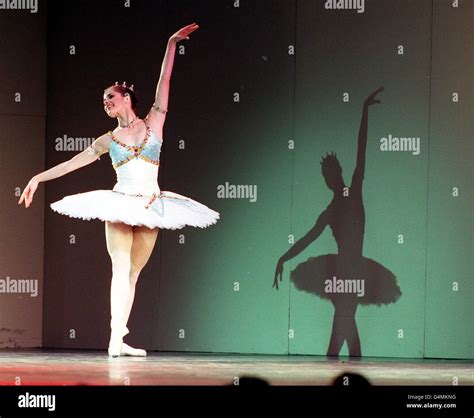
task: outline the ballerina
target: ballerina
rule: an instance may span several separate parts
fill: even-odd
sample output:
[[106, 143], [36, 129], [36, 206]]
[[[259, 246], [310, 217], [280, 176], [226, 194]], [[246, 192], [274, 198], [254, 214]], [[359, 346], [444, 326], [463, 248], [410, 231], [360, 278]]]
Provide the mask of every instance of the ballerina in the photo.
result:
[[364, 102], [358, 140], [357, 160], [350, 187], [345, 186], [341, 167], [335, 154], [328, 154], [321, 163], [323, 176], [327, 185], [334, 193], [334, 197], [326, 209], [321, 213], [312, 229], [292, 246], [278, 261], [275, 272], [273, 285], [278, 291], [278, 281], [282, 282], [283, 264], [297, 255], [320, 236], [326, 226], [330, 226], [338, 248], [338, 254], [328, 254], [311, 258], [300, 264], [291, 272], [290, 277], [297, 289], [328, 299], [333, 303], [335, 309], [331, 336], [327, 354], [337, 356], [346, 339], [349, 350], [349, 355], [357, 357], [362, 355], [360, 340], [355, 317], [358, 304], [386, 304], [396, 302], [401, 294], [394, 274], [376, 261], [363, 256], [363, 247], [365, 224], [365, 213], [362, 194], [362, 187], [365, 170], [365, 158], [367, 139], [368, 115], [369, 107], [381, 102], [375, 98], [383, 89], [382, 87], [370, 95]]
[[160, 229], [178, 229], [187, 225], [203, 228], [216, 223], [220, 217], [219, 213], [192, 199], [170, 191], [161, 191], [158, 182], [158, 175], [161, 147], [163, 143], [163, 128], [167, 112], [170, 82], [177, 42], [189, 39], [189, 35], [200, 27], [194, 23], [180, 29], [169, 38], [156, 91], [154, 103], [145, 118], [141, 119], [136, 115], [137, 99], [133, 85], [115, 83], [104, 90], [103, 99], [104, 110], [110, 118], [117, 118], [118, 126], [98, 138], [86, 149], [69, 160], [55, 166], [48, 170], [36, 175], [29, 181], [17, 204], [25, 203], [26, 209], [30, 206], [39, 183], [55, 179], [94, 162], [108, 151], [117, 177], [117, 182], [112, 190], [97, 190], [68, 196], [50, 205], [53, 210], [61, 214], [86, 220], [97, 219], [104, 221], [107, 249], [112, 262], [110, 340], [108, 350], [109, 356], [116, 357], [124, 355], [146, 356], [146, 350], [132, 348], [123, 342], [123, 337], [129, 333], [127, 325], [134, 299], [136, 283], [153, 250]]

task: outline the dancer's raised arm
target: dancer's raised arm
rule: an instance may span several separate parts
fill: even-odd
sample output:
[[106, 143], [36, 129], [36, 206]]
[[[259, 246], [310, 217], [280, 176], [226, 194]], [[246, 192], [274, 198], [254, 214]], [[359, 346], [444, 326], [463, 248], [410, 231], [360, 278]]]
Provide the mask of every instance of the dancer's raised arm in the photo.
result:
[[161, 134], [165, 119], [166, 113], [168, 109], [169, 91], [170, 82], [172, 73], [177, 43], [182, 40], [189, 40], [189, 34], [199, 28], [198, 24], [194, 23], [184, 27], [179, 30], [169, 38], [162, 65], [159, 80], [157, 84], [155, 95], [155, 100], [151, 109], [147, 116], [148, 120], [155, 132]]
[[364, 178], [365, 168], [366, 146], [367, 142], [368, 120], [368, 108], [369, 106], [377, 103], [381, 103], [380, 100], [376, 100], [376, 95], [385, 89], [381, 87], [371, 94], [364, 102], [358, 138], [358, 147], [356, 167], [353, 174], [351, 185], [351, 187], [361, 187]]
[[24, 190], [17, 204], [22, 204], [23, 200], [25, 203], [25, 207], [28, 208], [33, 200], [33, 196], [40, 182], [45, 182], [65, 175], [73, 171], [90, 164], [100, 158], [101, 155], [107, 152], [110, 141], [110, 138], [106, 133], [98, 138], [87, 148], [70, 159], [34, 176], [30, 180]]

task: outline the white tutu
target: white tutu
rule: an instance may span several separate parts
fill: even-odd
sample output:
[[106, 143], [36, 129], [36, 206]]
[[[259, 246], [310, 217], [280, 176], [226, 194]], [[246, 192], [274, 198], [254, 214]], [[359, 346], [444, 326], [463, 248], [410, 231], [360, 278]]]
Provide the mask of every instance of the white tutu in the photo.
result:
[[49, 205], [53, 210], [61, 214], [86, 220], [97, 219], [102, 221], [121, 222], [134, 226], [142, 225], [149, 228], [178, 229], [188, 225], [203, 228], [216, 223], [219, 218], [219, 213], [194, 200], [170, 191], [162, 191], [150, 205], [146, 208], [152, 197], [130, 195], [110, 190], [96, 190], [88, 192], [71, 195]]
[[[157, 182], [160, 152], [162, 143], [147, 125], [146, 137], [139, 146], [132, 147], [121, 142], [110, 132], [111, 140], [108, 151], [117, 175], [117, 183], [112, 190], [97, 190], [67, 196], [49, 205], [53, 210], [61, 214], [86, 220], [97, 219], [102, 221], [119, 222], [134, 226], [145, 226], [149, 228], [178, 229], [187, 225], [203, 228], [216, 223], [219, 218], [219, 213], [192, 199], [170, 191], [161, 191]], [[88, 152], [95, 153], [94, 143]]]

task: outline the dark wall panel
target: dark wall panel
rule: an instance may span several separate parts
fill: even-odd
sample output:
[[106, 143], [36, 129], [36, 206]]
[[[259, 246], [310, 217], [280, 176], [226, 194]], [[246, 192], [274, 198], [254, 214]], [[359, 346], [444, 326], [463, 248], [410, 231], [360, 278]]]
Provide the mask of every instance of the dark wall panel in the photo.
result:
[[46, 23], [47, 5], [45, 0], [39, 0], [36, 14], [26, 10], [0, 10], [0, 26], [1, 30], [0, 43], [0, 74], [2, 74], [2, 82], [0, 86], [0, 114], [16, 115], [20, 114], [27, 115], [44, 116], [46, 111], [46, 80], [47, 76], [46, 59]]
[[34, 196], [33, 204], [27, 209], [17, 203], [25, 186], [33, 175], [44, 170], [45, 151], [44, 146], [46, 103], [46, 4], [40, 1], [36, 14], [26, 10], [0, 10], [0, 76], [0, 121], [2, 128], [0, 132], [0, 163], [2, 180], [0, 184], [1, 199], [0, 222], [1, 239], [0, 244], [0, 347], [39, 347], [42, 343], [43, 267], [44, 219], [44, 192], [41, 187]]

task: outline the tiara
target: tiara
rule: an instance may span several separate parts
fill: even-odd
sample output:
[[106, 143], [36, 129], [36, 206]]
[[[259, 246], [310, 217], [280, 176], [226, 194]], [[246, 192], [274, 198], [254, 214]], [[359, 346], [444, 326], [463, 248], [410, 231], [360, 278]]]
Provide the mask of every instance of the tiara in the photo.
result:
[[337, 160], [337, 154], [333, 152], [329, 153], [326, 153], [326, 156], [322, 157], [320, 163], [322, 166], [325, 161], [335, 160], [333, 159]]
[[[121, 85], [122, 87], [127, 88], [133, 92], [134, 92], [134, 85], [132, 84], [129, 86], [128, 87], [126, 81], [124, 81]], [[115, 84], [115, 86], [118, 86], [119, 85], [118, 81], [116, 81]]]

